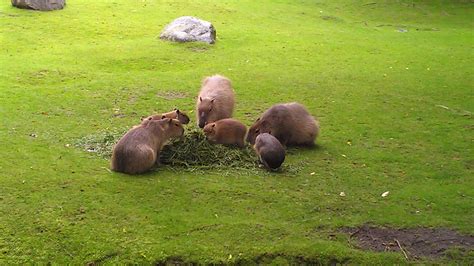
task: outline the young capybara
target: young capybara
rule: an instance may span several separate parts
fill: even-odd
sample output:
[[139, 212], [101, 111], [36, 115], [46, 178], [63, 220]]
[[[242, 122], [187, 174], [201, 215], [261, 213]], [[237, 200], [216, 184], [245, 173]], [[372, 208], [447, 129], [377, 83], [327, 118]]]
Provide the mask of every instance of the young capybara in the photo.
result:
[[196, 109], [197, 123], [200, 128], [204, 128], [207, 123], [211, 123], [226, 118], [232, 117], [235, 102], [234, 97], [234, 92], [232, 88], [230, 80], [220, 75], [213, 75], [215, 76], [208, 77], [202, 82], [202, 86], [197, 99]]
[[264, 112], [262, 116], [250, 127], [247, 137], [247, 141], [254, 145], [256, 136], [262, 133], [269, 133], [269, 132], [279, 140], [282, 145], [289, 146], [295, 145], [308, 146], [313, 146], [316, 138], [319, 134], [320, 128], [319, 122], [312, 116], [308, 112], [303, 105], [296, 103], [288, 103], [284, 104], [278, 104], [273, 106]]
[[182, 124], [188, 124], [190, 120], [186, 113], [183, 112], [178, 109], [173, 109], [175, 110], [166, 113], [153, 115], [146, 117], [142, 118], [142, 121], [147, 121], [151, 117], [152, 120], [158, 120], [168, 118], [175, 119], [179, 120]]
[[230, 145], [234, 144], [242, 148], [245, 146], [245, 137], [247, 130], [246, 126], [242, 123], [235, 119], [229, 118], [225, 119], [222, 119], [212, 123], [208, 123], [203, 130], [207, 138], [211, 143], [220, 144], [225, 144]]
[[272, 170], [276, 170], [281, 166], [285, 159], [285, 150], [279, 141], [275, 137], [268, 133], [262, 133], [257, 136], [255, 142], [254, 148], [260, 160], [268, 169]]
[[122, 137], [114, 147], [111, 162], [111, 169], [117, 172], [121, 172], [129, 174], [139, 174], [148, 171], [155, 163], [159, 157], [159, 153], [162, 147], [170, 138], [182, 136], [184, 132], [184, 129], [179, 121], [175, 119], [164, 119], [158, 120], [148, 119], [140, 124], [139, 126], [133, 128]]

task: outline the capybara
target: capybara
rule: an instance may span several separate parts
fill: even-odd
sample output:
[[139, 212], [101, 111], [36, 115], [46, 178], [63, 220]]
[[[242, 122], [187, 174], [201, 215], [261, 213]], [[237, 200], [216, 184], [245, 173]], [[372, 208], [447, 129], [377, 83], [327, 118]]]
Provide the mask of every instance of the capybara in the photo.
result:
[[142, 118], [142, 121], [147, 121], [151, 116], [152, 120], [158, 120], [168, 118], [175, 119], [179, 120], [182, 124], [188, 124], [190, 120], [186, 113], [183, 112], [178, 109], [173, 109], [175, 110], [166, 113], [153, 115], [146, 117]]
[[272, 132], [270, 133], [277, 138], [282, 145], [289, 146], [295, 145], [308, 146], [313, 146], [316, 138], [319, 134], [320, 128], [319, 122], [312, 116], [308, 112], [303, 105], [296, 103], [288, 103], [284, 104], [278, 104], [273, 106], [264, 112], [262, 116], [250, 127], [247, 137], [247, 141], [254, 145], [257, 134]]
[[268, 169], [275, 170], [281, 166], [285, 159], [285, 150], [279, 141], [275, 137], [268, 133], [260, 133], [256, 138], [254, 148], [260, 160]]
[[230, 145], [234, 144], [242, 148], [245, 146], [245, 137], [247, 130], [246, 126], [242, 123], [235, 119], [228, 118], [226, 119], [222, 119], [215, 122], [209, 123], [204, 127], [203, 131], [207, 138], [211, 143], [220, 144], [225, 144]]
[[159, 153], [162, 147], [170, 138], [182, 136], [185, 131], [178, 119], [166, 119], [156, 120], [150, 119], [143, 121], [140, 125], [133, 128], [126, 133], [118, 142], [114, 147], [111, 162], [111, 169], [117, 172], [121, 172], [129, 174], [139, 174], [148, 171], [155, 163], [159, 157]]
[[211, 123], [226, 118], [231, 118], [233, 111], [235, 102], [234, 97], [234, 92], [232, 88], [230, 80], [220, 75], [216, 75], [205, 78], [202, 83], [202, 86], [197, 99], [196, 109], [197, 123], [200, 128], [204, 128], [207, 123]]

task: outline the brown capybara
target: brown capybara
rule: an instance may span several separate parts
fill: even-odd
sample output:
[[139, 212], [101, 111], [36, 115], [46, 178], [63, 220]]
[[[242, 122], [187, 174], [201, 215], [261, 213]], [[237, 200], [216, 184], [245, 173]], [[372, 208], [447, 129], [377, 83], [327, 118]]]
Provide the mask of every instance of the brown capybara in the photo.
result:
[[281, 166], [285, 159], [285, 150], [279, 141], [275, 137], [268, 133], [260, 133], [256, 138], [254, 148], [260, 160], [268, 169], [272, 170], [276, 170]]
[[179, 120], [182, 124], [188, 124], [190, 120], [186, 113], [183, 112], [178, 109], [173, 109], [175, 110], [166, 113], [153, 115], [146, 117], [142, 118], [142, 121], [146, 121], [151, 117], [152, 120], [158, 120], [168, 118], [175, 119]]
[[247, 137], [247, 141], [254, 145], [256, 136], [262, 133], [269, 133], [269, 132], [279, 140], [282, 145], [289, 146], [313, 146], [316, 138], [319, 134], [320, 128], [319, 122], [312, 116], [308, 112], [303, 105], [296, 103], [289, 103], [285, 104], [278, 104], [273, 106], [264, 112], [262, 116], [250, 127]]
[[222, 119], [215, 122], [209, 123], [204, 127], [203, 131], [207, 138], [211, 143], [232, 145], [234, 144], [242, 148], [245, 146], [245, 137], [247, 130], [246, 126], [242, 123], [235, 119], [228, 118], [226, 119]]
[[139, 174], [148, 171], [155, 163], [159, 157], [159, 153], [162, 147], [170, 138], [182, 136], [184, 132], [184, 129], [179, 121], [175, 119], [168, 119], [154, 120], [150, 119], [135, 127], [128, 131], [118, 142], [114, 147], [111, 162], [111, 168], [113, 171], [131, 174]]
[[226, 118], [232, 117], [235, 102], [234, 95], [230, 80], [220, 75], [215, 75], [210, 77], [205, 78], [202, 83], [202, 86], [197, 99], [196, 109], [197, 123], [200, 128], [204, 128], [207, 123], [211, 123]]

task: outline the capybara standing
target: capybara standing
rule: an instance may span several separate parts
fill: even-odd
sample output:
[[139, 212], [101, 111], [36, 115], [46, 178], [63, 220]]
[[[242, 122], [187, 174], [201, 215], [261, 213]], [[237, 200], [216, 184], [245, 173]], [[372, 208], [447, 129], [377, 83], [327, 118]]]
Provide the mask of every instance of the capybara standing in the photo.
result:
[[216, 75], [205, 78], [202, 83], [202, 87], [198, 96], [196, 108], [197, 123], [200, 128], [204, 128], [207, 123], [211, 123], [226, 118], [232, 117], [233, 110], [235, 102], [234, 97], [234, 92], [232, 88], [230, 80], [220, 75]]
[[184, 129], [179, 121], [174, 119], [169, 119], [155, 120], [149, 119], [138, 126], [133, 128], [122, 137], [114, 147], [111, 162], [111, 169], [117, 172], [121, 172], [129, 174], [137, 174], [145, 172], [152, 168], [159, 157], [159, 153], [162, 147], [169, 138], [182, 136], [184, 132]]
[[222, 119], [212, 123], [208, 123], [203, 130], [207, 138], [211, 143], [232, 145], [234, 144], [242, 148], [245, 146], [245, 137], [247, 130], [246, 126], [242, 123], [235, 119], [229, 118], [225, 119]]
[[320, 128], [319, 122], [312, 116], [308, 112], [303, 105], [296, 103], [289, 103], [285, 104], [278, 104], [273, 106], [264, 112], [262, 116], [250, 127], [247, 137], [247, 141], [254, 145], [256, 136], [262, 133], [270, 133], [274, 136], [285, 146], [297, 145], [306, 146], [313, 146], [316, 138], [319, 134]]
[[142, 117], [142, 121], [147, 121], [151, 117], [152, 120], [158, 120], [168, 118], [175, 119], [179, 120], [182, 124], [188, 124], [190, 120], [186, 113], [183, 112], [178, 109], [173, 109], [175, 110], [166, 113], [153, 115], [143, 118]]
[[255, 142], [254, 148], [261, 162], [269, 169], [274, 170], [281, 166], [285, 159], [285, 150], [279, 141], [273, 136], [268, 133], [262, 133], [257, 136]]

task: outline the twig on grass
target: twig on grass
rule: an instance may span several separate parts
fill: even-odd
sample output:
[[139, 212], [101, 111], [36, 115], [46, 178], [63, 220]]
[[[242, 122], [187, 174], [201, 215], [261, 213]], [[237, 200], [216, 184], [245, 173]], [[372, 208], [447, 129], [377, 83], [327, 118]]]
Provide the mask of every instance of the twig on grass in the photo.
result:
[[407, 261], [408, 259], [409, 261], [409, 259], [406, 252], [405, 251], [402, 247], [400, 243], [397, 239], [394, 239], [396, 242], [398, 246], [403, 253]]

